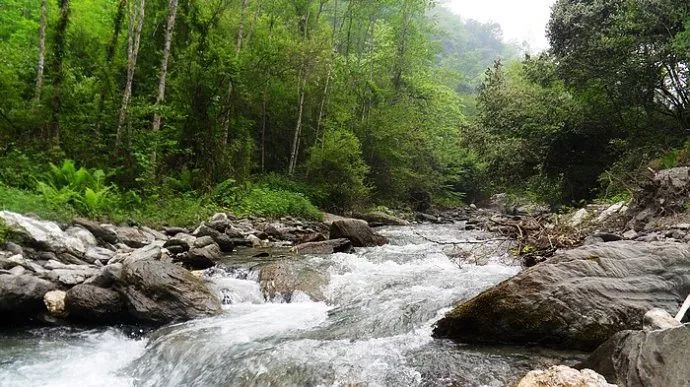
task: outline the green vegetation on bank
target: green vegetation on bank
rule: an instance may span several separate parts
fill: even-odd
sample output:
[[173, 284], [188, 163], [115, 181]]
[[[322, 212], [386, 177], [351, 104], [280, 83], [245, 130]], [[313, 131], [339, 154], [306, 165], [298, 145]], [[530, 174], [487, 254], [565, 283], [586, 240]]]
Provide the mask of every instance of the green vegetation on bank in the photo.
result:
[[430, 0], [357, 1], [353, 0], [137, 0], [51, 1], [7, 0], [0, 9], [0, 207], [60, 219], [81, 216], [155, 224], [191, 224], [222, 208], [243, 215], [320, 217], [319, 209], [341, 213], [379, 205], [418, 210], [483, 200], [493, 193], [506, 192], [557, 206], [590, 199], [625, 197], [648, 168], [688, 164], [690, 4], [681, 0], [642, 2], [635, 0], [557, 0], [548, 28], [550, 51], [516, 60], [518, 48], [502, 42], [500, 27], [459, 18]]

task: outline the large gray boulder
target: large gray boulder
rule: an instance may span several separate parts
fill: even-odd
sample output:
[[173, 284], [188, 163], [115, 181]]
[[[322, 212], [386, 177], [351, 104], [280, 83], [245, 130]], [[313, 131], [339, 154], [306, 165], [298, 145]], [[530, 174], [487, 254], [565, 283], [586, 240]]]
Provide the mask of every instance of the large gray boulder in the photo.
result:
[[13, 231], [21, 235], [25, 242], [40, 250], [58, 253], [65, 252], [73, 255], [80, 258], [86, 250], [84, 243], [78, 238], [67, 234], [54, 222], [39, 220], [35, 219], [19, 214], [7, 211], [0, 211], [0, 218]]
[[78, 218], [73, 221], [77, 224], [83, 227], [89, 231], [98, 239], [104, 242], [114, 244], [118, 242], [118, 238], [117, 234], [113, 229], [107, 228], [96, 222], [86, 219], [82, 218]]
[[592, 350], [619, 331], [642, 328], [642, 316], [655, 306], [667, 310], [676, 310], [690, 290], [690, 256], [687, 245], [678, 243], [617, 241], [584, 246], [559, 253], [546, 262], [537, 265], [459, 305], [438, 322], [433, 335], [465, 342], [502, 343], [534, 343], [553, 347]]
[[366, 221], [355, 219], [343, 219], [339, 220], [333, 221], [330, 227], [330, 239], [335, 239], [344, 238], [349, 239], [354, 247], [365, 247], [378, 246], [388, 243], [387, 239], [383, 236], [375, 233], [369, 226]]
[[124, 301], [121, 295], [116, 291], [87, 284], [81, 284], [73, 287], [66, 292], [65, 301], [65, 308], [71, 320], [98, 323], [110, 323], [122, 321], [125, 316], [125, 308]]
[[58, 289], [56, 285], [50, 282], [30, 275], [8, 275], [0, 274], [0, 322], [6, 322], [17, 320], [29, 319], [47, 310], [43, 300], [46, 293], [52, 290]]
[[297, 291], [307, 296], [314, 301], [322, 301], [326, 298], [323, 293], [323, 288], [328, 284], [328, 278], [324, 274], [310, 268], [297, 265], [294, 262], [286, 261], [281, 261], [273, 262], [262, 267], [259, 276], [259, 284], [265, 299], [269, 301], [282, 302], [292, 302]]
[[603, 375], [608, 380], [621, 386], [639, 387], [646, 386], [690, 386], [690, 367], [688, 367], [690, 356], [690, 327], [686, 325], [670, 329], [649, 331], [627, 331], [619, 332], [595, 351], [581, 366], [592, 369]]
[[122, 269], [121, 289], [125, 296], [129, 313], [137, 319], [149, 323], [162, 324], [218, 314], [221, 310], [220, 302], [215, 294], [211, 292], [203, 282], [188, 271], [174, 264], [153, 260], [140, 260], [131, 262], [125, 262]]

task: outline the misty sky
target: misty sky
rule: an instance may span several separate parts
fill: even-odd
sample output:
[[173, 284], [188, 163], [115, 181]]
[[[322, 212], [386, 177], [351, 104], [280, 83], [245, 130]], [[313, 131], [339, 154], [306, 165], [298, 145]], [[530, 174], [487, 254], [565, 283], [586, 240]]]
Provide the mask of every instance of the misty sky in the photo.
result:
[[492, 21], [500, 24], [504, 33], [505, 40], [520, 43], [527, 41], [532, 52], [541, 50], [548, 47], [547, 40], [545, 36], [545, 28], [549, 18], [551, 6], [556, 0], [444, 0], [443, 3], [454, 12], [466, 18], [474, 19], [485, 22]]

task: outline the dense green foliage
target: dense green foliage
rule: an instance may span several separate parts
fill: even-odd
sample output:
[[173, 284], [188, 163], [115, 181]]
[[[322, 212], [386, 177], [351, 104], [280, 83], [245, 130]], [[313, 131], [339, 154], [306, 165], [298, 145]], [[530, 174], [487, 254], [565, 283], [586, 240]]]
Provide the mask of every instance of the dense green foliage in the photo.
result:
[[687, 140], [690, 96], [688, 58], [688, 22], [690, 18], [690, 4], [684, 0], [639, 1], [635, 0], [558, 0], [554, 6], [548, 32], [552, 48], [548, 54], [526, 58], [519, 63], [504, 65], [498, 62], [487, 72], [478, 99], [478, 116], [465, 130], [467, 144], [478, 151], [490, 177], [478, 180], [488, 191], [517, 190], [553, 204], [602, 196], [618, 196], [632, 187], [649, 165], [658, 168], [673, 166], [686, 159], [687, 152], [682, 149]]
[[[0, 5], [0, 91], [0, 152], [7, 161], [0, 161], [0, 176], [5, 185], [31, 190], [37, 187], [43, 196], [94, 217], [118, 206], [122, 192], [134, 191], [142, 197], [213, 193], [215, 186], [231, 180], [241, 187], [267, 173], [289, 174], [291, 180], [310, 187], [304, 194], [324, 209], [342, 211], [371, 203], [405, 203], [422, 192], [430, 197], [453, 198], [455, 187], [466, 186], [458, 169], [467, 164], [467, 152], [460, 148], [459, 127], [464, 120], [462, 100], [478, 85], [478, 73], [499, 55], [511, 55], [496, 26], [460, 20], [439, 9], [432, 12], [431, 0], [390, 0], [373, 2], [357, 0], [73, 0], [47, 1], [44, 52], [41, 48], [41, 4], [26, 0], [11, 0]], [[65, 184], [44, 173], [46, 162], [59, 163], [68, 158], [94, 169], [73, 171], [90, 181]], [[275, 198], [282, 195], [281, 190], [245, 189], [250, 199], [262, 192]], [[239, 205], [241, 198], [224, 199], [219, 205]], [[247, 202], [239, 207], [255, 210]], [[283, 210], [265, 210], [272, 215]], [[37, 65], [43, 55], [45, 66]]]

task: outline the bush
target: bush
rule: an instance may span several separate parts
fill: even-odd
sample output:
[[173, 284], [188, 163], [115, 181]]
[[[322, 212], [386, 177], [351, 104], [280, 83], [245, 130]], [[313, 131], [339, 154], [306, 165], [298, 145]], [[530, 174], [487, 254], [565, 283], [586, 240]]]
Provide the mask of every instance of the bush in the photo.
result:
[[369, 169], [362, 158], [360, 142], [352, 133], [340, 130], [332, 130], [325, 133], [322, 144], [317, 144], [311, 148], [307, 165], [309, 173], [309, 178], [324, 194], [323, 204], [327, 203], [330, 209], [341, 211], [350, 209], [359, 204], [367, 198], [369, 191], [368, 187], [364, 184], [364, 179]]
[[255, 215], [273, 218], [284, 216], [296, 216], [314, 220], [321, 220], [323, 216], [320, 210], [317, 208], [302, 194], [283, 190], [277, 190], [263, 187], [250, 189], [239, 201], [233, 210], [239, 215]]
[[37, 189], [45, 199], [58, 205], [64, 205], [69, 204], [82, 214], [92, 216], [104, 214], [110, 208], [116, 206], [117, 202], [113, 187], [105, 185], [105, 173], [99, 169], [91, 170], [81, 167], [77, 169], [74, 162], [70, 160], [64, 160], [60, 167], [50, 163], [50, 170], [45, 180], [37, 182]]

